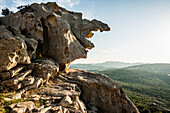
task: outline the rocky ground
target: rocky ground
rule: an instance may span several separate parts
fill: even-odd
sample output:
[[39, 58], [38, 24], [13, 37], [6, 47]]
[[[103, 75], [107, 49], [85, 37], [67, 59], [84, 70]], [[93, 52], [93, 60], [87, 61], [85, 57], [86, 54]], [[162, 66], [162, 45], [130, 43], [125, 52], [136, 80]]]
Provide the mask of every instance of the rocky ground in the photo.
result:
[[33, 4], [29, 6], [26, 6], [18, 12], [0, 18], [0, 90], [1, 94], [0, 96], [1, 112], [22, 113], [71, 113], [124, 113], [137, 113], [138, 111], [131, 101], [126, 96], [126, 95], [120, 86], [114, 82], [105, 75], [87, 72], [82, 70], [68, 69], [69, 64], [78, 58], [86, 58], [88, 50], [86, 49], [91, 49], [95, 46], [87, 39], [92, 37], [93, 35], [92, 31], [109, 31], [110, 29], [107, 24], [100, 22], [102, 21], [94, 20], [90, 21], [82, 18], [82, 14], [80, 13], [72, 12], [60, 7], [55, 3], [51, 2], [45, 4]]
[[[86, 112], [91, 113], [133, 113], [138, 111], [131, 101], [127, 98], [125, 93], [119, 85], [115, 83], [105, 75], [88, 72], [82, 70], [68, 69], [67, 72], [54, 75], [47, 83], [43, 85], [43, 79], [39, 79], [35, 77], [30, 77], [32, 76], [27, 74], [25, 70], [22, 75], [26, 75], [26, 77], [20, 82], [24, 88], [19, 89], [19, 84], [16, 84], [17, 92], [7, 97], [3, 98], [5, 101], [9, 102], [13, 100], [22, 99], [23, 102], [14, 103], [7, 106], [6, 107], [10, 112], [15, 113], [33, 112], [38, 113], [36, 112], [45, 113], [86, 113]], [[10, 79], [8, 80], [12, 81], [15, 79]], [[19, 74], [20, 76], [20, 71]]]

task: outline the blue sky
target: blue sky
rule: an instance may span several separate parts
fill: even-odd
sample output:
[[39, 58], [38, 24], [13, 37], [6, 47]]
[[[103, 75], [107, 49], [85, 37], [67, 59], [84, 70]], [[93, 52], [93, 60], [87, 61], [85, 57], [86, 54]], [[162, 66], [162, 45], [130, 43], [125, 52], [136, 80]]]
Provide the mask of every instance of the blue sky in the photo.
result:
[[88, 53], [88, 59], [78, 60], [77, 59], [76, 63], [94, 63], [108, 61], [116, 61], [133, 62], [156, 63], [170, 63], [170, 0], [28, 0], [0, 0], [0, 8], [7, 6], [12, 10], [16, 11], [15, 7], [19, 5], [24, 4], [35, 2], [50, 1], [56, 1], [60, 5], [70, 10], [84, 13], [84, 18], [91, 19], [95, 18], [107, 23], [111, 28], [111, 32], [105, 32], [101, 33], [97, 32], [95, 34], [91, 39], [93, 43], [97, 46]]

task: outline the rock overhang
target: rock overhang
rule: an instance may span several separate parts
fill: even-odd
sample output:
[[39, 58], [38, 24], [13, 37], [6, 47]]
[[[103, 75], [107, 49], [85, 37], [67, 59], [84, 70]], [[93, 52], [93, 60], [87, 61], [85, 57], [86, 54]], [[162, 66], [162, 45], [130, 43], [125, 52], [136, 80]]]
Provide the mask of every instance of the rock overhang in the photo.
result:
[[17, 36], [25, 40], [25, 44], [27, 45], [27, 51], [30, 58], [31, 59], [36, 59], [40, 57], [46, 57], [51, 58], [57, 62], [60, 66], [60, 70], [63, 70], [68, 67], [69, 64], [73, 61], [80, 58], [86, 58], [87, 56], [88, 49], [90, 49], [94, 48], [94, 44], [90, 41], [87, 39], [92, 37], [93, 35], [92, 31], [96, 31], [100, 30], [100, 32], [106, 31], [110, 31], [110, 27], [106, 24], [102, 22], [95, 19], [90, 21], [91, 20], [83, 19], [82, 17], [82, 13], [75, 12], [69, 11], [59, 6], [54, 2], [49, 2], [47, 3], [42, 3], [40, 4], [34, 3], [22, 9], [18, 12], [0, 18], [1, 24], [5, 26], [13, 35], [13, 36]]

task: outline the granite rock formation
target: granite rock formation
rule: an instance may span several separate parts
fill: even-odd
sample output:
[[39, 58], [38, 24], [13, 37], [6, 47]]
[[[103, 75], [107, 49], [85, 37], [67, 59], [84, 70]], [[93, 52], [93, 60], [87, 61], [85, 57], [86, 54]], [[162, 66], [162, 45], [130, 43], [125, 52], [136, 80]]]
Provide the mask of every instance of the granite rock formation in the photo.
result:
[[39, 57], [44, 57], [51, 58], [57, 62], [60, 66], [60, 70], [63, 70], [73, 61], [80, 58], [86, 58], [87, 56], [87, 50], [85, 49], [91, 49], [95, 46], [86, 38], [88, 38], [92, 36], [92, 31], [109, 31], [110, 29], [107, 24], [105, 24], [97, 20], [93, 20], [91, 21], [84, 19], [82, 19], [82, 15], [81, 13], [71, 12], [65, 9], [60, 7], [55, 3], [49, 2], [51, 3], [43, 4], [33, 4], [26, 8], [22, 9], [18, 12], [1, 18], [0, 20], [2, 25], [3, 25], [8, 29], [9, 29], [14, 36], [17, 36], [24, 40], [27, 45], [27, 48], [28, 54], [31, 59], [35, 59]]
[[120, 86], [114, 82], [105, 75], [87, 72], [82, 70], [67, 69], [70, 63], [79, 58], [86, 58], [87, 56], [88, 49], [92, 49], [95, 45], [87, 39], [92, 37], [93, 35], [92, 31], [109, 31], [110, 29], [108, 25], [95, 19], [90, 21], [82, 18], [82, 14], [80, 13], [72, 12], [60, 7], [54, 2], [47, 2], [49, 3], [33, 4], [26, 7], [15, 13], [0, 18], [0, 91], [6, 95], [0, 103], [1, 105], [5, 102], [19, 99], [22, 102], [16, 102], [7, 106], [2, 106], [12, 113], [23, 113], [27, 112], [44, 113], [106, 113], [138, 113], [138, 111], [131, 101], [126, 96], [126, 95]]

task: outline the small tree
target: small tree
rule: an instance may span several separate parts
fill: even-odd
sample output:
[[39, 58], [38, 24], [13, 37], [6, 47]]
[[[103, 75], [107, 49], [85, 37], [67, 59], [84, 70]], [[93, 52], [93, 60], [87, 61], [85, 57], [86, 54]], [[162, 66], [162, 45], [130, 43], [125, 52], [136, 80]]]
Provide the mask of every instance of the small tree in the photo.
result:
[[5, 16], [13, 13], [12, 11], [8, 11], [10, 10], [6, 7], [4, 10], [3, 8], [1, 14]]
[[9, 15], [10, 12], [8, 8], [6, 7], [4, 10], [3, 8], [1, 14], [5, 16], [8, 15]]

